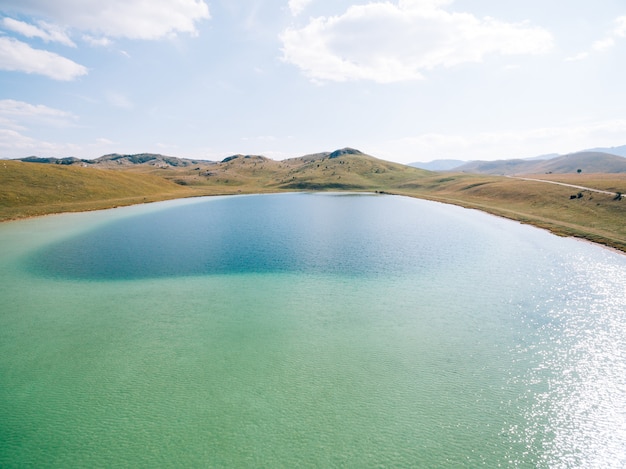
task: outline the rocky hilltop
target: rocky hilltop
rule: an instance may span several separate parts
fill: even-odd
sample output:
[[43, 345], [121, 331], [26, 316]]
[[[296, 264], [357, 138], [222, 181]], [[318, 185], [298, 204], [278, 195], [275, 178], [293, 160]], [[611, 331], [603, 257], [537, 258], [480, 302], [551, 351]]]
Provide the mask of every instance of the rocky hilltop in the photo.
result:
[[110, 167], [121, 166], [144, 165], [159, 167], [184, 167], [201, 164], [207, 164], [212, 162], [200, 160], [195, 160], [149, 153], [133, 154], [119, 154], [115, 153], [101, 156], [95, 159], [81, 159], [73, 157], [56, 158], [52, 157], [48, 158], [42, 158], [34, 156], [18, 159], [21, 161], [35, 163], [69, 165], [96, 166]]

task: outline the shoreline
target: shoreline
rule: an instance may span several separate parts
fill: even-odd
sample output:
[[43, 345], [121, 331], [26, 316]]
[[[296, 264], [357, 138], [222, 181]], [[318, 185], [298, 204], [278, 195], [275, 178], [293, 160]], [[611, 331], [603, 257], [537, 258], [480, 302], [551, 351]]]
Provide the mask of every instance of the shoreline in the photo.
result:
[[[401, 192], [373, 190], [369, 191], [361, 191], [381, 194], [385, 195], [402, 196], [463, 207], [520, 223], [530, 225], [536, 228], [546, 230], [557, 236], [572, 238], [598, 246], [626, 256], [626, 241], [622, 249], [620, 240], [613, 243], [604, 236], [584, 231], [577, 234], [574, 228], [554, 220], [542, 220], [538, 217], [533, 220], [530, 215], [513, 212], [507, 214], [502, 209], [486, 207], [476, 203], [462, 201], [455, 199], [440, 198], [431, 196]], [[184, 196], [165, 197], [154, 200], [143, 200], [124, 203], [119, 200], [114, 201], [110, 204], [106, 204], [106, 201], [99, 201], [103, 205], [92, 208], [73, 210], [62, 210], [45, 213], [1, 219], [0, 223], [10, 223], [57, 215], [76, 213], [76, 214], [136, 206], [155, 203], [204, 197], [273, 194], [279, 193], [298, 192], [302, 191], [278, 191], [252, 192], [231, 192], [207, 194], [192, 194]], [[599, 240], [590, 239], [597, 236]]]
[[[556, 236], [567, 238], [572, 238], [590, 243], [613, 251], [626, 256], [626, 241], [616, 240], [611, 243], [611, 239], [605, 236], [581, 229], [579, 226], [575, 228], [563, 222], [558, 221], [512, 211], [507, 212], [506, 210], [496, 207], [489, 207], [473, 202], [466, 202], [456, 199], [449, 199], [445, 197], [439, 197], [399, 192], [383, 192], [390, 195], [398, 195], [410, 197], [457, 206], [482, 212], [501, 218], [532, 226], [536, 228], [548, 231]], [[591, 239], [598, 238], [598, 240]]]

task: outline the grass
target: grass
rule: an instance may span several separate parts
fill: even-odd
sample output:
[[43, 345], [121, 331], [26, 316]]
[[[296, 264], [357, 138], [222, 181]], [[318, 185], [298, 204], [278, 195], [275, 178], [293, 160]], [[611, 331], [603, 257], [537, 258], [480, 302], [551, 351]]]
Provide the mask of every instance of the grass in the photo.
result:
[[0, 220], [14, 219], [60, 212], [92, 210], [186, 196], [185, 191], [179, 186], [169, 181], [153, 176], [111, 171], [73, 166], [38, 164], [6, 160], [0, 162]]
[[[477, 209], [501, 216], [547, 229], [558, 235], [578, 237], [626, 251], [626, 199], [616, 200], [614, 195], [602, 194], [546, 183], [495, 176], [457, 174], [449, 177], [442, 183], [440, 178], [426, 178], [417, 184], [410, 184], [398, 188], [394, 193], [429, 199]], [[611, 191], [626, 185], [626, 174], [591, 174], [584, 176], [579, 175], [575, 178], [565, 175], [555, 177], [551, 180]], [[583, 196], [578, 198], [579, 191]], [[570, 199], [573, 194], [576, 198]]]
[[296, 158], [282, 161], [275, 161], [260, 157], [239, 157], [223, 163], [200, 165], [188, 168], [166, 168], [168, 169], [134, 167], [132, 171], [143, 172], [147, 171], [151, 174], [160, 176], [186, 186], [193, 187], [207, 191], [238, 190], [244, 193], [292, 190], [376, 190], [383, 189], [424, 176], [427, 172], [419, 169], [380, 160], [364, 155], [344, 155], [336, 158], [324, 156]]
[[[473, 208], [547, 229], [559, 235], [578, 237], [626, 251], [626, 197], [616, 201], [614, 195], [594, 193], [553, 184], [497, 176], [461, 173], [435, 173], [384, 161], [363, 155], [346, 155], [330, 159], [326, 154], [281, 161], [275, 161], [260, 157], [238, 157], [224, 163], [201, 163], [191, 167], [163, 168], [142, 165], [126, 166], [115, 169], [27, 163], [6, 160], [0, 162], [0, 221], [59, 212], [91, 210], [175, 198], [212, 195], [310, 190], [376, 191], [421, 198]], [[532, 177], [626, 194], [626, 174], [551, 174]]]
[[626, 175], [622, 174], [608, 173], [599, 173], [581, 174], [571, 173], [569, 174], [545, 174], [524, 176], [526, 177], [569, 184], [589, 187], [597, 189], [626, 194]]

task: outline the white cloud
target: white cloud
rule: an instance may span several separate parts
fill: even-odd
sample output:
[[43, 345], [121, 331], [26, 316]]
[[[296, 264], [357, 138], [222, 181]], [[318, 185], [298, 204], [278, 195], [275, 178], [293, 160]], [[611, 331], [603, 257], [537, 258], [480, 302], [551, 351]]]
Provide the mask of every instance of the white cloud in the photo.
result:
[[72, 47], [77, 47], [74, 43], [62, 29], [55, 25], [48, 23], [42, 21], [38, 22], [38, 26], [6, 17], [1, 21], [4, 28], [18, 33], [29, 38], [39, 38], [47, 42], [57, 42]]
[[587, 52], [582, 52], [574, 56], [568, 57], [564, 60], [568, 62], [579, 61], [587, 59], [589, 57], [589, 53]]
[[31, 0], [27, 2], [23, 0], [3, 0], [4, 7], [9, 10], [46, 18], [60, 25], [80, 31], [91, 32], [97, 37], [122, 37], [134, 39], [157, 39], [181, 33], [197, 34], [196, 22], [210, 18], [209, 8], [203, 0], [79, 0]]
[[88, 73], [87, 68], [55, 53], [43, 50], [35, 49], [27, 44], [12, 38], [0, 37], [0, 69], [12, 71], [19, 71], [29, 73], [34, 73], [47, 76], [56, 80], [69, 81]]
[[96, 37], [89, 35], [86, 34], [82, 36], [82, 39], [89, 44], [93, 46], [102, 47], [106, 47], [112, 44], [112, 42], [109, 38], [105, 37]]
[[439, 7], [453, 3], [453, 0], [399, 0], [399, 5], [405, 8], [435, 9]]
[[615, 45], [615, 41], [612, 37], [608, 37], [597, 41], [593, 44], [592, 49], [598, 51], [603, 51], [608, 49], [614, 46]]
[[0, 156], [4, 157], [15, 158], [30, 156], [53, 157], [59, 157], [73, 155], [81, 148], [74, 144], [58, 143], [35, 139], [24, 135], [17, 131], [5, 129], [0, 129]]
[[595, 147], [623, 145], [624, 135], [626, 131], [626, 120], [613, 120], [592, 122], [578, 125], [515, 130], [496, 132], [488, 132], [460, 135], [432, 133], [385, 142], [383, 146], [374, 147], [374, 155], [396, 161], [409, 162], [451, 158], [452, 159], [472, 160], [477, 159], [488, 160], [531, 157], [549, 153], [569, 153]]
[[99, 156], [111, 151], [111, 146], [118, 144], [110, 139], [101, 137], [86, 143], [63, 143], [38, 139], [27, 135], [23, 132], [12, 129], [6, 129], [0, 128], [0, 158], [6, 157], [11, 158], [20, 158], [29, 156], [52, 157], [58, 157], [75, 156], [81, 158], [91, 158], [95, 156]]
[[620, 16], [622, 17], [618, 17], [615, 21], [616, 26], [613, 32], [615, 36], [622, 37], [626, 37], [626, 16]]
[[56, 126], [65, 126], [70, 125], [76, 120], [76, 116], [71, 113], [43, 105], [35, 105], [21, 101], [10, 99], [0, 100], [0, 117], [7, 122], [13, 122], [14, 124], [33, 123], [33, 122], [44, 123]]
[[[614, 22], [615, 26], [608, 35], [601, 39], [594, 42], [591, 47], [591, 50], [595, 52], [602, 52], [607, 51], [614, 47], [619, 39], [626, 37], [626, 16], [622, 16], [615, 19]], [[568, 61], [582, 60], [588, 58], [591, 54], [586, 51], [580, 53], [575, 56], [564, 59]]]
[[400, 0], [397, 4], [380, 2], [352, 6], [340, 16], [314, 18], [303, 28], [288, 28], [281, 36], [284, 60], [299, 66], [313, 81], [343, 81], [364, 79], [384, 83], [419, 79], [423, 77], [423, 72], [439, 67], [449, 67], [470, 62], [481, 62], [487, 55], [494, 54], [506, 55], [544, 53], [552, 47], [552, 37], [549, 31], [523, 23], [517, 24], [507, 23], [491, 18], [480, 19], [468, 13], [448, 12], [441, 7], [450, 2], [443, 0]]
[[288, 5], [289, 8], [293, 16], [297, 16], [313, 1], [311, 0], [289, 0]]
[[17, 157], [16, 155], [24, 155], [23, 151], [29, 151], [35, 148], [36, 144], [35, 140], [29, 137], [24, 136], [19, 132], [15, 130], [0, 128], [0, 151], [2, 152], [2, 156]]
[[60, 150], [70, 150], [69, 146], [39, 141], [25, 135], [31, 128], [42, 126], [55, 128], [73, 126], [77, 117], [71, 113], [43, 105], [37, 105], [10, 99], [0, 100], [0, 156], [8, 156], [12, 157], [29, 156], [35, 153], [40, 154], [44, 152], [64, 152]]

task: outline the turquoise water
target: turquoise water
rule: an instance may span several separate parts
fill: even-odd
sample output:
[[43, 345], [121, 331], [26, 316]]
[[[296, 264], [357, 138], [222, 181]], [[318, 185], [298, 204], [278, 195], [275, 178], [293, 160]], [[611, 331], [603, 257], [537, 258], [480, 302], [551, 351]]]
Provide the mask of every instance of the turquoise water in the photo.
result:
[[91, 213], [60, 215], [0, 225], [0, 467], [498, 467], [624, 467], [626, 463], [626, 256], [467, 209], [406, 198], [376, 195], [284, 194], [185, 200]]

